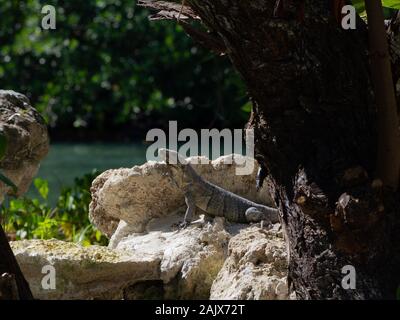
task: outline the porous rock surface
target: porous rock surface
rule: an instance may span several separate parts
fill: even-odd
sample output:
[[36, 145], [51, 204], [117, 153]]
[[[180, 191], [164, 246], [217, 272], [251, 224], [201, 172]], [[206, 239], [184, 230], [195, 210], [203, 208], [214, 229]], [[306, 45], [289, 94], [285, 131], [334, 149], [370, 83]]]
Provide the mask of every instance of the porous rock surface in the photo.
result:
[[[125, 253], [99, 246], [83, 247], [77, 244], [56, 240], [24, 240], [11, 242], [11, 247], [36, 299], [122, 299], [122, 293], [121, 288], [133, 281], [139, 281], [147, 278], [151, 279], [157, 277], [157, 262], [145, 257], [131, 256]], [[46, 287], [42, 282], [47, 282], [47, 265], [55, 268], [55, 289]]]
[[[277, 224], [270, 230], [262, 229], [256, 225], [245, 227], [237, 225], [223, 226], [223, 219], [218, 218], [202, 227], [190, 227], [181, 231], [151, 231], [145, 234], [128, 236], [121, 241], [117, 249], [95, 246], [86, 247], [57, 240], [28, 240], [11, 242], [12, 248], [36, 299], [209, 299], [288, 299], [286, 280], [287, 271], [286, 258], [282, 236]], [[54, 266], [56, 286], [53, 290], [42, 286], [46, 273], [44, 268], [49, 265]]]
[[[0, 171], [18, 187], [17, 196], [21, 195], [27, 191], [32, 180], [36, 174], [41, 160], [47, 155], [49, 148], [49, 139], [46, 125], [43, 119], [40, 115], [31, 105], [27, 97], [14, 91], [8, 90], [0, 90], [0, 135], [6, 138], [6, 147], [4, 156], [0, 161]], [[0, 182], [0, 202], [2, 202], [4, 195], [13, 193], [13, 189]]]
[[[109, 248], [93, 246], [88, 248], [55, 240], [47, 241], [32, 240], [12, 243], [12, 247], [36, 297], [40, 299], [155, 299], [288, 299], [286, 280], [287, 269], [285, 247], [279, 224], [267, 226], [231, 223], [220, 217], [204, 219], [204, 223], [193, 225], [181, 230], [177, 226], [182, 221], [185, 208], [184, 196], [167, 176], [167, 164], [160, 162], [150, 162], [133, 168], [106, 171], [93, 182], [90, 215], [91, 221], [103, 232], [111, 238]], [[223, 157], [204, 165], [196, 165], [195, 169], [206, 179], [224, 188], [257, 202], [270, 204], [265, 192], [257, 193], [254, 186], [256, 167], [253, 175], [235, 176], [235, 164], [226, 164]], [[42, 267], [48, 264], [54, 265], [57, 276], [57, 287], [53, 290], [44, 290], [41, 283], [43, 278]]]
[[279, 224], [276, 224], [272, 229], [268, 230], [262, 229], [254, 226], [243, 229], [229, 241], [228, 256], [224, 264], [213, 283], [210, 294], [210, 299], [245, 300], [277, 300], [288, 299], [287, 274], [287, 255], [282, 233], [279, 229]]

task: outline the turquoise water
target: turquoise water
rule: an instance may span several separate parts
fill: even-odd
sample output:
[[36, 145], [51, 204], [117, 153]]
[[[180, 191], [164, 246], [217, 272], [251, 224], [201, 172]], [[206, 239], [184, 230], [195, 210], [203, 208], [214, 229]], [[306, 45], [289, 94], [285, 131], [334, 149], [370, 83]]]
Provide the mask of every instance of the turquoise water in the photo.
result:
[[[37, 176], [38, 177], [48, 180], [50, 189], [49, 196], [50, 203], [54, 203], [58, 196], [62, 186], [67, 186], [72, 184], [75, 178], [90, 172], [94, 169], [103, 171], [109, 169], [124, 167], [131, 167], [135, 165], [142, 164], [146, 161], [146, 146], [140, 143], [134, 144], [102, 144], [52, 144], [49, 153], [42, 163]], [[27, 196], [37, 196], [37, 193], [32, 186]]]

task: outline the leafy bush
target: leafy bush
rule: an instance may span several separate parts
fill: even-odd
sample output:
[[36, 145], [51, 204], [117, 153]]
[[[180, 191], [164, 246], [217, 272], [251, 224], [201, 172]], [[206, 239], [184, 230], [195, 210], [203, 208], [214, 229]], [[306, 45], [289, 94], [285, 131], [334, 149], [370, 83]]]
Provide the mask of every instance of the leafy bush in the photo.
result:
[[[52, 137], [57, 139], [96, 138], [109, 138], [119, 132], [125, 137], [129, 129], [130, 135], [165, 124], [166, 120], [178, 120], [193, 128], [203, 128], [209, 125], [222, 126], [242, 126], [249, 116], [240, 109], [248, 100], [242, 83], [230, 65], [228, 59], [214, 56], [206, 50], [196, 46], [179, 25], [172, 22], [148, 22], [149, 11], [136, 7], [136, 0], [88, 0], [84, 1], [44, 0], [21, 1], [17, 0], [0, 1], [0, 88], [13, 89], [26, 94], [52, 127]], [[41, 30], [41, 8], [45, 5], [53, 5], [56, 9], [56, 30]]]
[[93, 244], [106, 245], [109, 240], [104, 236], [90, 224], [88, 217], [88, 207], [91, 200], [90, 191], [90, 187], [93, 180], [100, 172], [95, 171], [75, 179], [73, 187], [64, 187], [61, 191], [56, 205], [53, 209], [48, 202], [48, 195], [50, 191], [46, 180], [38, 178], [34, 180], [34, 185], [40, 197], [34, 199], [26, 197], [19, 199], [11, 199], [1, 207], [2, 224], [7, 234], [12, 240], [33, 239], [48, 239], [53, 238], [80, 243], [85, 246]]

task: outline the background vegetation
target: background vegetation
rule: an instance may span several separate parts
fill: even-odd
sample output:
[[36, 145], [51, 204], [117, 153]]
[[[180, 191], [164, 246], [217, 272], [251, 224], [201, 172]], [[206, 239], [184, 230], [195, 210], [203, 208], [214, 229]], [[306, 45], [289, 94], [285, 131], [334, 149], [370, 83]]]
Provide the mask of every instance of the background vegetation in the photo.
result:
[[[25, 94], [30, 98], [32, 103], [48, 120], [53, 140], [104, 140], [141, 139], [148, 128], [165, 127], [167, 120], [177, 120], [190, 128], [217, 127], [242, 127], [247, 118], [245, 111], [249, 112], [245, 92], [240, 80], [225, 58], [215, 56], [195, 45], [178, 24], [148, 21], [148, 11], [136, 7], [136, 0], [67, 0], [31, 0], [26, 1], [10, 0], [0, 2], [0, 63], [0, 88], [13, 89]], [[57, 11], [57, 21], [56, 30], [41, 30], [41, 8], [45, 5], [53, 5]]]
[[41, 197], [32, 199], [27, 197], [19, 199], [9, 199], [6, 203], [2, 204], [1, 211], [2, 225], [6, 233], [11, 240], [36, 239], [49, 239], [54, 238], [81, 243], [83, 245], [97, 244], [102, 245], [106, 245], [108, 241], [103, 235], [90, 224], [88, 217], [88, 206], [91, 200], [90, 191], [91, 181], [100, 173], [95, 171], [80, 178], [76, 178], [73, 187], [64, 187], [61, 192], [55, 207], [50, 206], [48, 202], [49, 189], [47, 181], [38, 178], [34, 180], [34, 185]]
[[[63, 141], [81, 142], [86, 141], [121, 141], [143, 140], [148, 129], [157, 127], [166, 128], [169, 120], [177, 120], [180, 126], [195, 128], [221, 127], [242, 128], [247, 119], [250, 109], [242, 83], [225, 57], [217, 57], [195, 45], [178, 24], [148, 21], [148, 11], [136, 7], [136, 0], [56, 0], [52, 1], [32, 0], [9, 0], [0, 2], [0, 88], [13, 90], [26, 94], [48, 122], [52, 142]], [[49, 190], [48, 182], [37, 178], [33, 184], [39, 195], [9, 200], [1, 205], [1, 221], [10, 239], [41, 239], [56, 238], [88, 244], [106, 244], [106, 239], [88, 222], [88, 210], [91, 180], [100, 172], [95, 172], [76, 179], [74, 185], [57, 190]], [[53, 5], [57, 12], [56, 30], [41, 30], [42, 16], [41, 10], [44, 5]], [[48, 199], [51, 193], [58, 193], [56, 204]], [[0, 175], [3, 181], [8, 178]]]

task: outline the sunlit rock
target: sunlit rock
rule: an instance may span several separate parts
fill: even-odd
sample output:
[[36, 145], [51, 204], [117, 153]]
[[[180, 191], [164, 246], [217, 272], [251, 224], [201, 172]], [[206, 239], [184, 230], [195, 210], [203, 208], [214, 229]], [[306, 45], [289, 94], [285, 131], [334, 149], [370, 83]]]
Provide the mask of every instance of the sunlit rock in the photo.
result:
[[228, 256], [222, 268], [218, 274], [211, 288], [210, 299], [247, 300], [275, 300], [288, 299], [287, 272], [287, 258], [285, 244], [283, 240], [282, 232], [278, 230], [279, 223], [275, 227], [269, 230], [261, 229], [254, 226], [242, 229], [239, 233], [230, 240]]
[[[119, 221], [122, 220], [130, 226], [130, 232], [143, 232], [146, 228], [146, 224], [153, 219], [168, 216], [177, 212], [185, 212], [185, 203], [183, 194], [171, 180], [168, 176], [169, 172], [168, 165], [162, 162], [149, 161], [143, 165], [127, 169], [108, 170], [95, 179], [91, 187], [92, 199], [89, 216], [92, 222], [96, 227], [109, 237], [113, 235]], [[270, 204], [271, 201], [266, 190], [262, 189], [257, 193], [255, 183], [258, 167], [255, 162], [253, 174], [247, 175], [236, 175], [236, 162], [227, 164], [228, 155], [212, 161], [202, 159], [209, 164], [201, 164], [193, 165], [196, 171], [205, 179], [227, 190], [261, 204]], [[235, 155], [235, 160], [242, 161], [243, 156]], [[190, 163], [197, 158], [189, 158]]]
[[[10, 90], [0, 90], [0, 134], [6, 138], [6, 151], [4, 156], [0, 162], [0, 170], [6, 176], [18, 187], [18, 195], [25, 193], [28, 189], [33, 177], [36, 175], [41, 160], [47, 155], [49, 147], [49, 139], [45, 122], [38, 112], [31, 106], [28, 98], [21, 94]], [[6, 193], [13, 193], [12, 189], [0, 181], [0, 203]]]
[[[11, 243], [12, 247], [36, 298], [41, 299], [207, 299], [287, 299], [285, 246], [278, 224], [267, 226], [260, 224], [240, 224], [227, 221], [221, 217], [212, 218], [199, 211], [200, 220], [184, 229], [178, 227], [183, 218], [185, 207], [184, 196], [168, 176], [168, 166], [161, 162], [149, 162], [129, 169], [108, 170], [92, 183], [92, 202], [90, 208], [90, 218], [94, 225], [111, 238], [108, 248], [95, 246], [87, 247], [55, 240], [42, 241], [36, 240]], [[247, 176], [235, 176], [235, 164], [226, 164], [223, 157], [204, 165], [195, 165], [197, 172], [206, 179], [224, 188], [256, 202], [270, 204], [265, 191], [256, 192], [255, 183], [256, 172]], [[43, 288], [43, 268], [49, 265], [54, 267], [57, 286], [53, 289]]]

